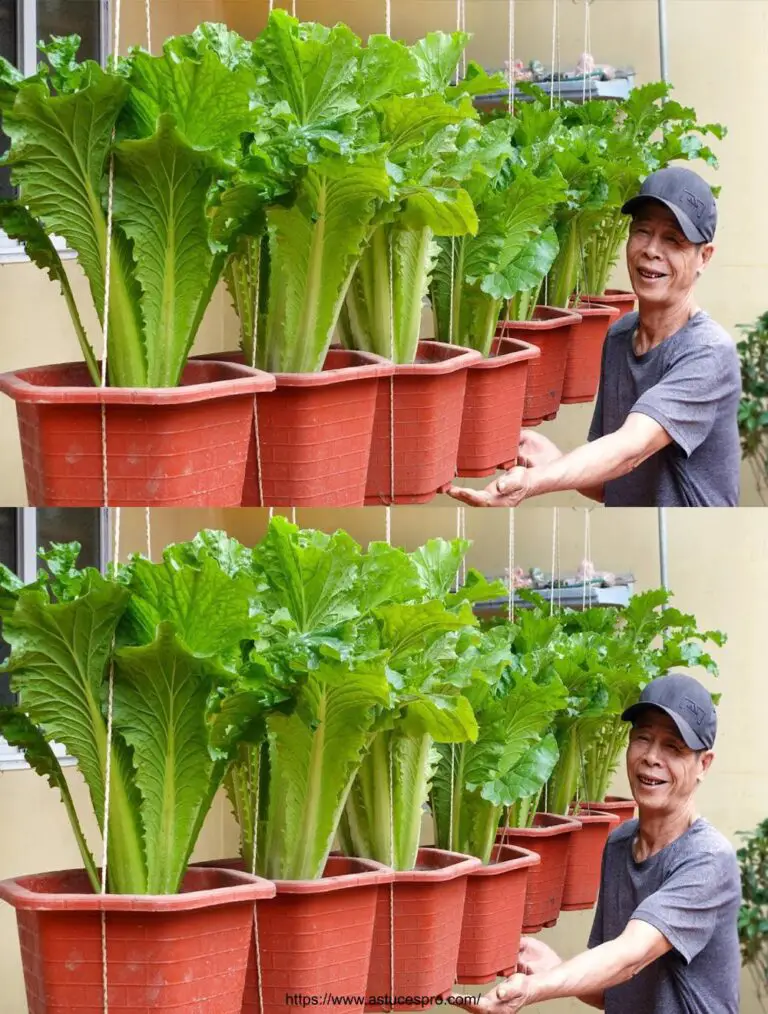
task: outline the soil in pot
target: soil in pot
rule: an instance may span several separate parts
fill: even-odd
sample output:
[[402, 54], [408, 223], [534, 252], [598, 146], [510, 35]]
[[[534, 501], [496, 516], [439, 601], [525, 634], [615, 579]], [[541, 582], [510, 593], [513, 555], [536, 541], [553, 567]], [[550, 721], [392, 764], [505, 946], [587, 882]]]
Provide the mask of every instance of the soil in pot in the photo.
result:
[[[226, 362], [190, 360], [185, 369], [181, 387], [156, 389], [99, 388], [92, 386], [86, 366], [78, 363], [30, 368], [0, 375], [0, 390], [16, 401], [28, 501], [31, 506], [78, 507], [119, 506], [229, 507], [240, 505], [256, 393], [273, 390], [275, 382], [271, 375]], [[102, 405], [106, 416], [107, 483], [105, 488], [103, 470]]]
[[536, 853], [514, 846], [496, 845], [493, 850], [490, 864], [472, 872], [468, 877], [457, 972], [458, 981], [463, 984], [479, 984], [493, 981], [498, 976], [508, 976], [516, 970], [529, 875], [542, 862]]
[[562, 397], [562, 404], [572, 404], [590, 402], [594, 400], [598, 391], [603, 348], [608, 329], [620, 316], [618, 308], [604, 305], [583, 298], [574, 307], [581, 317], [581, 322], [574, 328], [566, 368]]
[[569, 911], [590, 909], [595, 905], [599, 890], [602, 856], [608, 836], [620, 823], [617, 815], [588, 808], [583, 805], [571, 809], [572, 814], [582, 825], [582, 831], [573, 838], [568, 858], [561, 911]]
[[212, 868], [189, 870], [179, 895], [149, 896], [94, 895], [84, 870], [24, 876], [0, 883], [0, 897], [16, 908], [29, 1014], [74, 1014], [103, 1010], [101, 912], [106, 912], [108, 1005], [111, 1013], [138, 1014], [205, 1010], [206, 1014], [240, 1014], [249, 948], [252, 935], [255, 902], [274, 896], [274, 885], [244, 873]]
[[586, 808], [614, 814], [618, 817], [620, 824], [630, 820], [634, 819], [637, 813], [637, 805], [634, 799], [608, 795], [604, 801], [600, 802], [596, 801], [589, 802], [585, 802], [581, 805]]
[[[393, 367], [388, 361], [371, 353], [346, 350], [332, 347], [327, 354], [322, 371], [317, 373], [275, 374], [276, 389], [269, 396], [256, 399], [259, 444], [257, 449], [255, 426], [251, 433], [241, 506], [304, 507], [363, 506], [379, 381], [391, 375]], [[227, 361], [242, 363], [245, 359], [241, 352], [220, 354]]]
[[493, 340], [490, 357], [469, 366], [458, 454], [457, 472], [460, 477], [479, 477], [491, 475], [498, 469], [508, 468], [516, 463], [530, 366], [542, 355], [538, 347], [515, 338], [497, 337]]
[[366, 1010], [424, 1010], [420, 997], [447, 997], [452, 991], [456, 978], [463, 912], [467, 889], [467, 875], [482, 866], [477, 858], [434, 848], [420, 848], [417, 859], [419, 869], [395, 873], [392, 887], [382, 887], [379, 893], [370, 970], [366, 992], [369, 997], [381, 998], [382, 1002], [366, 1004]]
[[546, 813], [536, 813], [532, 828], [502, 828], [497, 835], [497, 841], [534, 851], [541, 857], [541, 864], [530, 871], [522, 930], [524, 934], [532, 934], [556, 924], [561, 908], [569, 852], [573, 840], [581, 831], [581, 825], [577, 819]]
[[394, 365], [393, 381], [382, 380], [379, 388], [372, 445], [365, 492], [365, 505], [425, 503], [449, 486], [455, 477], [467, 380], [467, 367], [483, 359], [478, 351], [434, 341], [420, 341], [416, 362], [410, 365]]
[[[287, 1010], [293, 996], [295, 1006], [301, 1006], [301, 997], [310, 998], [312, 1011], [330, 1012], [340, 1007], [358, 1014], [363, 1011], [369, 970], [374, 923], [380, 890], [387, 891], [394, 872], [376, 861], [331, 855], [327, 861], [323, 877], [316, 880], [275, 881], [276, 896], [259, 910], [258, 928], [259, 944], [258, 960], [253, 933], [241, 1014], [278, 1014]], [[243, 868], [242, 860], [229, 860], [220, 864], [228, 868]], [[258, 968], [261, 972], [261, 991], [259, 987]]]
[[529, 367], [522, 423], [523, 427], [532, 427], [556, 417], [561, 401], [566, 368], [573, 331], [581, 318], [577, 312], [546, 306], [537, 306], [534, 311], [533, 319], [525, 322], [503, 321], [497, 330], [497, 336], [519, 339], [534, 345], [540, 349], [540, 357], [530, 362]]

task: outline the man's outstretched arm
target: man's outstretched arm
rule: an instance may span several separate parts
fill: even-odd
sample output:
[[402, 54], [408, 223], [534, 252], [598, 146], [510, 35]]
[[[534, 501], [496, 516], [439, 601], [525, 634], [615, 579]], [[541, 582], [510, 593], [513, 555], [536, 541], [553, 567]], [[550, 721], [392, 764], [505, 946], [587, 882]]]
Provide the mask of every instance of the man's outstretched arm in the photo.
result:
[[577, 490], [594, 499], [602, 501], [605, 483], [629, 473], [650, 457], [671, 443], [672, 439], [663, 427], [653, 419], [641, 413], [631, 413], [622, 427], [613, 433], [595, 440], [542, 465], [529, 468], [517, 467], [501, 476], [482, 491], [468, 490], [456, 487], [449, 491], [451, 495], [473, 506], [514, 506], [526, 499], [543, 494], [571, 490]]
[[530, 975], [518, 974], [505, 981], [475, 1004], [465, 1005], [465, 1009], [486, 1014], [513, 1014], [524, 1007], [544, 1001], [569, 997], [576, 997], [591, 1005], [602, 1009], [605, 990], [628, 981], [650, 964], [671, 950], [671, 945], [661, 932], [651, 925], [640, 920], [632, 920], [620, 937], [578, 955], [542, 973]]

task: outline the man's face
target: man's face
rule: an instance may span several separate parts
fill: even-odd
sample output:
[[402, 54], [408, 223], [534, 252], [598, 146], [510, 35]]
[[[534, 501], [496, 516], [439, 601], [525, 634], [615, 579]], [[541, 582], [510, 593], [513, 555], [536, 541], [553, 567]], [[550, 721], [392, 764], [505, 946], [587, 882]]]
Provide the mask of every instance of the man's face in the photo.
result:
[[642, 809], [662, 815], [675, 812], [689, 803], [698, 784], [703, 778], [713, 759], [712, 751], [697, 752], [690, 749], [681, 738], [672, 719], [662, 711], [649, 706], [637, 719], [631, 731], [627, 755], [627, 771], [634, 798]]
[[674, 305], [684, 301], [690, 295], [697, 278], [711, 258], [714, 248], [712, 244], [696, 245], [687, 240], [671, 211], [657, 201], [647, 199], [632, 220], [627, 248], [627, 264], [633, 289], [642, 302], [659, 306]]

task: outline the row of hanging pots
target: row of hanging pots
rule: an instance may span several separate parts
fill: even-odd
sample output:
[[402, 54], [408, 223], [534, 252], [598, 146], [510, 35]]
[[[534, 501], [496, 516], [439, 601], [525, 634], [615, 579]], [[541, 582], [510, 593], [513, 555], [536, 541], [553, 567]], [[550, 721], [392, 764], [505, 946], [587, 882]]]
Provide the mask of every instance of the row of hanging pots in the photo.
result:
[[537, 306], [532, 322], [503, 322], [487, 360], [474, 350], [422, 340], [414, 365], [395, 365], [373, 354], [331, 348], [321, 373], [271, 375], [246, 366], [240, 353], [221, 353], [190, 359], [178, 388], [158, 389], [94, 388], [83, 363], [31, 368], [0, 375], [0, 390], [15, 400], [29, 504], [49, 506], [92, 506], [105, 503], [124, 506], [355, 506], [388, 503], [423, 503], [448, 487], [455, 476], [485, 476], [515, 463], [521, 426], [533, 426], [556, 416], [560, 404], [592, 400], [596, 394], [604, 335], [620, 310], [583, 299], [573, 311]]
[[[573, 818], [537, 813], [532, 829], [501, 829], [489, 866], [469, 856], [433, 848], [420, 848], [414, 871], [396, 872], [374, 861], [330, 855], [322, 879], [272, 882], [245, 873], [240, 859], [200, 864], [188, 870], [182, 894], [162, 896], [94, 895], [84, 870], [25, 876], [0, 883], [0, 897], [16, 908], [29, 1014], [102, 1008], [105, 994], [111, 1011], [139, 1013], [205, 1009], [206, 1014], [276, 1014], [304, 997], [321, 1010], [331, 1010], [341, 997], [359, 999], [343, 1005], [350, 1010], [423, 1010], [425, 998], [446, 998], [456, 983], [481, 984], [515, 971], [521, 935], [555, 924], [560, 911], [591, 907], [596, 900], [602, 851], [611, 828], [634, 814], [634, 801], [606, 800], [614, 815], [582, 804]], [[102, 918], [105, 926], [107, 976], [103, 981]]]

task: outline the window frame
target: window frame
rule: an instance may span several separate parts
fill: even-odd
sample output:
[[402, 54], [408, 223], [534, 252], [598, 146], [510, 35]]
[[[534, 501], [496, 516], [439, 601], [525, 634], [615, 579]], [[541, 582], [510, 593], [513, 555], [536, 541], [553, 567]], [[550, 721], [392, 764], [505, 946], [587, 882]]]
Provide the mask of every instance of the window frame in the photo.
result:
[[[38, 61], [37, 42], [38, 4], [39, 0], [15, 0], [17, 11], [17, 50], [21, 57], [18, 68], [25, 77], [30, 76], [35, 72]], [[0, 228], [0, 265], [31, 262], [22, 244], [9, 238]], [[109, 30], [111, 10], [110, 0], [98, 0], [100, 19], [100, 30], [99, 34], [100, 50], [99, 56], [100, 62], [104, 67], [109, 49]], [[51, 239], [62, 260], [72, 260], [77, 258], [76, 252], [68, 248], [64, 239], [54, 235]]]
[[[37, 553], [39, 546], [37, 532], [37, 508], [16, 508], [16, 572], [25, 584], [34, 581], [39, 567]], [[101, 507], [99, 515], [99, 569], [105, 574], [111, 558], [110, 518], [108, 509]], [[0, 736], [0, 773], [16, 770], [28, 770], [29, 766], [19, 748], [11, 746]], [[54, 743], [52, 747], [55, 754], [63, 766], [72, 766], [77, 762], [67, 755], [65, 749], [62, 745]]]

